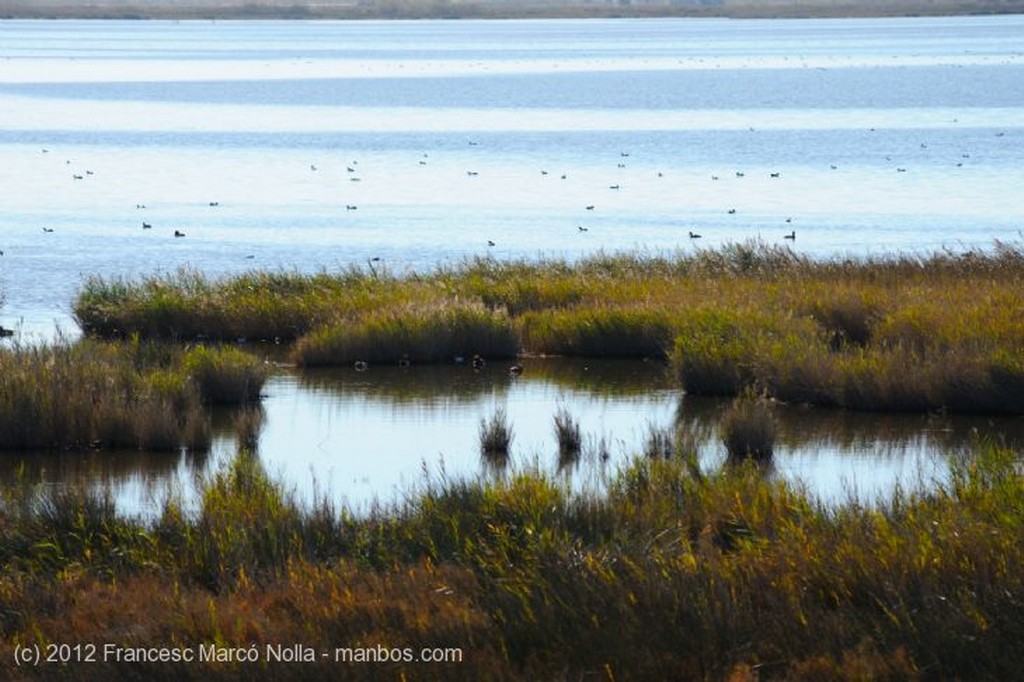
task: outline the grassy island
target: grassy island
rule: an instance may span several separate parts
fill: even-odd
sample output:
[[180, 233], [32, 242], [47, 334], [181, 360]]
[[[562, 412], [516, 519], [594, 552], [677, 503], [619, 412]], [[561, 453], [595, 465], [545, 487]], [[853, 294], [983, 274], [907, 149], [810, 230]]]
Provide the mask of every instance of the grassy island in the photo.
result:
[[255, 272], [216, 281], [191, 271], [133, 281], [91, 278], [76, 301], [75, 314], [86, 335], [99, 338], [268, 339], [291, 342], [291, 359], [298, 365], [448, 362], [477, 355], [490, 360], [535, 355], [656, 358], [665, 360], [689, 393], [735, 395], [750, 387], [783, 401], [869, 410], [936, 410], [1019, 413], [1024, 404], [1024, 251], [1002, 244], [990, 252], [853, 260], [812, 261], [783, 248], [747, 243], [673, 257], [626, 255], [597, 256], [578, 262], [501, 262], [484, 258], [425, 274], [396, 275], [378, 270], [313, 274]]

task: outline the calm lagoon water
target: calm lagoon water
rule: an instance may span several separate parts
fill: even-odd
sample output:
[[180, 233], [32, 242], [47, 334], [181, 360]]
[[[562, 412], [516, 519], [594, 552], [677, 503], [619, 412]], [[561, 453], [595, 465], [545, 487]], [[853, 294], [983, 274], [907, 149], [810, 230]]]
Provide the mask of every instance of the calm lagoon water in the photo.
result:
[[[539, 471], [578, 491], [601, 491], [608, 477], [642, 450], [652, 431], [682, 432], [697, 448], [701, 468], [716, 471], [726, 460], [718, 425], [729, 402], [681, 395], [658, 364], [616, 361], [572, 361], [532, 359], [521, 377], [510, 377], [498, 366], [478, 373], [467, 367], [372, 367], [365, 373], [347, 368], [277, 376], [267, 385], [259, 454], [268, 472], [305, 503], [322, 496], [358, 511], [401, 500], [417, 489], [444, 479], [492, 476], [478, 452], [478, 428], [498, 407], [506, 410], [513, 433], [510, 471]], [[886, 496], [897, 485], [918, 490], [947, 479], [950, 460], [981, 440], [1024, 446], [1024, 422], [1020, 418], [874, 414], [777, 406], [778, 437], [772, 475], [804, 483], [808, 491], [831, 504], [855, 499], [868, 504]], [[124, 510], [148, 516], [172, 490], [191, 505], [197, 481], [220, 468], [235, 453], [236, 443], [230, 412], [216, 414], [214, 448], [204, 457], [129, 452], [41, 454], [0, 459], [0, 483], [13, 484], [21, 477], [53, 486], [72, 484], [111, 489]], [[580, 423], [584, 450], [576, 467], [559, 471], [553, 416], [564, 407]]]
[[[0, 21], [0, 323], [31, 339], [51, 339], [57, 328], [76, 334], [69, 307], [84, 278], [92, 274], [134, 277], [189, 266], [214, 275], [259, 268], [328, 272], [379, 257], [392, 272], [424, 271], [471, 257], [572, 259], [629, 249], [666, 254], [754, 238], [774, 243], [795, 229], [794, 250], [822, 258], [991, 248], [996, 240], [1019, 243], [1024, 222], [1024, 16], [831, 20], [587, 20], [415, 22], [156, 22]], [[492, 402], [507, 403], [520, 428], [521, 450], [543, 457], [554, 402], [561, 400], [598, 425], [588, 430], [635, 449], [646, 423], [667, 420], [679, 399], [669, 388], [597, 400], [587, 391], [525, 380], [460, 403], [442, 377], [431, 379], [438, 388], [405, 403], [345, 380], [329, 389], [297, 377], [281, 377], [269, 386], [262, 456], [304, 488], [312, 470], [319, 482], [361, 501], [418, 477], [421, 463], [443, 455], [449, 471], [474, 469], [476, 423]], [[796, 470], [837, 481], [836, 469], [802, 456]], [[860, 470], [870, 479], [885, 468], [873, 454]], [[146, 465], [131, 484], [140, 490], [154, 467]], [[164, 461], [165, 470], [184, 471], [192, 464]], [[318, 435], [314, 449], [295, 434]], [[932, 452], [922, 435], [914, 452]], [[892, 467], [914, 458], [886, 456]]]

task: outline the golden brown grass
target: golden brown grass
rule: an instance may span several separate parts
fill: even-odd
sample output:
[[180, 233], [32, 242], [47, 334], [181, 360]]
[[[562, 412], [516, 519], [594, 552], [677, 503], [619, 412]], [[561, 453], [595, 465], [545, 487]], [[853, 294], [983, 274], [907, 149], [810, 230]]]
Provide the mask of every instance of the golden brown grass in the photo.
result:
[[[107, 499], [72, 493], [45, 493], [27, 485], [6, 492], [0, 512], [0, 675], [17, 679], [336, 679], [342, 669], [346, 679], [576, 679], [592, 676], [620, 679], [1010, 679], [1024, 660], [1024, 628], [1019, 617], [1024, 586], [1024, 485], [1016, 453], [983, 447], [954, 464], [952, 479], [926, 493], [897, 492], [869, 507], [853, 502], [826, 509], [787, 484], [743, 465], [695, 476], [681, 459], [638, 460], [612, 476], [605, 496], [573, 494], [543, 475], [514, 473], [488, 482], [433, 481], [403, 502], [358, 516], [322, 502], [303, 510], [244, 453], [205, 484], [199, 511], [190, 515], [168, 500], [158, 521], [146, 525], [119, 516]], [[240, 664], [97, 663], [17, 668], [12, 655], [15, 646], [89, 642], [127, 647], [258, 647], [260, 662]], [[266, 661], [266, 646], [296, 643], [331, 652], [337, 647], [460, 648], [463, 662], [362, 664], [340, 667], [331, 659], [293, 666]]]
[[10, 450], [44, 449], [51, 450], [79, 450], [93, 448], [132, 448], [175, 451], [183, 447], [196, 451], [206, 451], [210, 437], [209, 419], [204, 405], [214, 403], [242, 404], [256, 399], [268, 373], [262, 361], [232, 348], [198, 347], [186, 350], [166, 344], [135, 340], [105, 344], [88, 339], [73, 343], [63, 339], [49, 344], [15, 346], [0, 350], [0, 448]]

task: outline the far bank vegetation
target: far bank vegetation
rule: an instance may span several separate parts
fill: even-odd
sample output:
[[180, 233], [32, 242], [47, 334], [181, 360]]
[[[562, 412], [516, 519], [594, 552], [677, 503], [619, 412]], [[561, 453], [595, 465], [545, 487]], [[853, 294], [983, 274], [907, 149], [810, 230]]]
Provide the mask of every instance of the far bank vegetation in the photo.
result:
[[98, 278], [88, 279], [75, 304], [75, 315], [87, 336], [102, 338], [269, 340], [290, 343], [290, 359], [298, 365], [331, 365], [453, 362], [478, 355], [490, 361], [533, 355], [638, 358], [665, 361], [687, 393], [737, 395], [751, 386], [764, 396], [782, 401], [859, 409], [1020, 412], [1024, 404], [1024, 250], [998, 243], [990, 252], [858, 260], [811, 261], [786, 249], [750, 242], [680, 256], [602, 255], [575, 263], [474, 260], [428, 273], [403, 275], [354, 268], [338, 273], [252, 272], [218, 281], [189, 270], [133, 281]]

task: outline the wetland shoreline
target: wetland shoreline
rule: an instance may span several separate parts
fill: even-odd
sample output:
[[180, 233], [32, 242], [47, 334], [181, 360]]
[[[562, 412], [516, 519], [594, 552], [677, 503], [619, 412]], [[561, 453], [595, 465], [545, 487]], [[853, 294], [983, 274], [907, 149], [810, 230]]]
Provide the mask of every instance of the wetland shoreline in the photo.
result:
[[681, 387], [693, 395], [735, 395], [749, 389], [786, 402], [866, 410], [985, 412], [1019, 413], [1024, 405], [1023, 318], [1024, 251], [1001, 243], [990, 253], [940, 253], [927, 257], [813, 261], [784, 248], [751, 241], [674, 257], [649, 257], [632, 254], [597, 256], [577, 262], [472, 260], [429, 273], [398, 276], [379, 268], [315, 274], [257, 271], [214, 281], [193, 270], [135, 280], [91, 278], [74, 304], [75, 317], [87, 337], [177, 340], [264, 339], [291, 344], [288, 359], [299, 366], [357, 366], [500, 361], [533, 355], [667, 360]]
[[[123, 516], [105, 494], [43, 488], [28, 480], [0, 492], [0, 672], [23, 679], [64, 679], [72, 669], [76, 679], [336, 679], [338, 668], [314, 656], [309, 665], [286, 666], [266, 658], [188, 663], [171, 660], [91, 660], [19, 669], [16, 652], [55, 651], [74, 642], [125, 649], [190, 651], [198, 647], [323, 650], [339, 646], [460, 652], [444, 664], [388, 660], [345, 669], [354, 680], [406, 675], [424, 679], [530, 679], [602, 674], [611, 679], [916, 679], [936, 677], [1005, 678], [1017, 671], [1024, 652], [1020, 618], [1024, 484], [1017, 452], [979, 442], [952, 458], [950, 477], [927, 491], [896, 490], [873, 503], [824, 504], [741, 457], [716, 471], [703, 470], [684, 440], [610, 471], [602, 494], [572, 492], [562, 480], [531, 470], [496, 471], [476, 479], [427, 479], [397, 502], [357, 514], [326, 497], [304, 507], [265, 471], [256, 450], [259, 419], [239, 420], [238, 452], [202, 484], [193, 512], [169, 494], [151, 522]], [[538, 353], [575, 356], [654, 357], [669, 361], [687, 391], [773, 397], [867, 409], [1019, 410], [1024, 373], [1021, 363], [1024, 251], [1000, 243], [990, 252], [855, 261], [811, 261], [783, 249], [753, 242], [671, 259], [605, 255], [576, 263], [479, 260], [421, 275], [395, 276], [380, 268], [311, 275], [262, 271], [212, 281], [193, 271], [132, 281], [93, 278], [74, 304], [86, 338], [62, 352], [124, 355], [124, 377], [141, 370], [144, 392], [193, 384], [204, 367], [227, 369], [244, 402], [264, 374], [227, 348], [206, 351], [217, 339], [283, 337], [298, 364], [454, 362], [455, 354], [496, 358]], [[43, 387], [89, 385], [72, 377], [74, 355]], [[730, 428], [754, 431], [764, 415]]]

